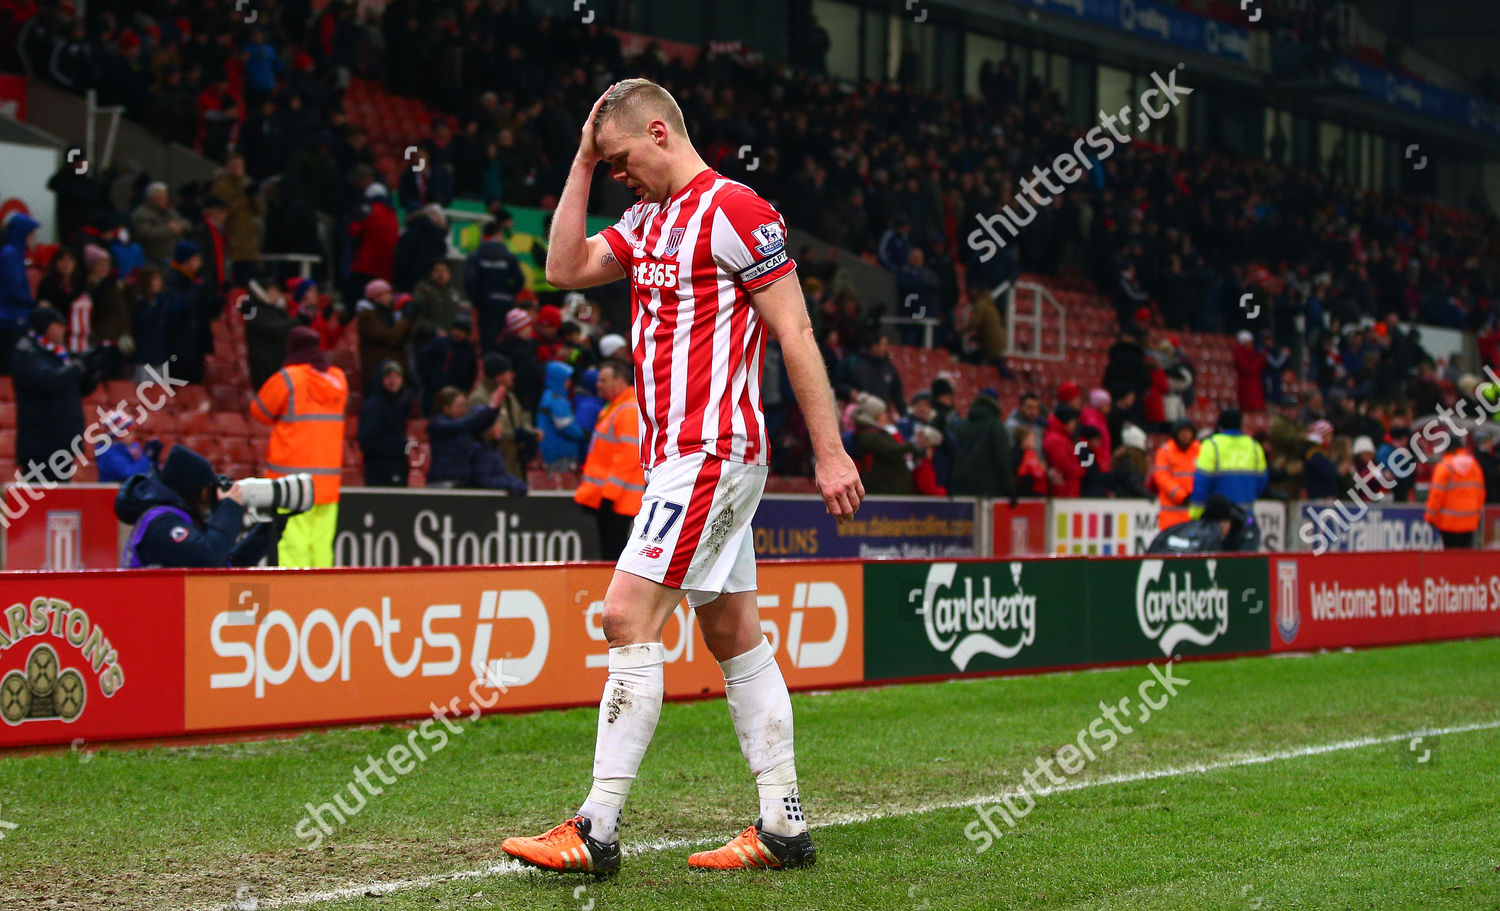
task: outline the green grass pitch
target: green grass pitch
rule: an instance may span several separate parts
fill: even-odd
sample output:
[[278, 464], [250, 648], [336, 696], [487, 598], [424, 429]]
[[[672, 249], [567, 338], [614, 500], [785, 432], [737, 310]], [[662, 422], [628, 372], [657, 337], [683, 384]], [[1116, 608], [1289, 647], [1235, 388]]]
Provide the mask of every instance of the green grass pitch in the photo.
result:
[[612, 879], [521, 871], [498, 851], [503, 836], [538, 832], [572, 813], [588, 787], [596, 713], [591, 710], [489, 717], [470, 724], [310, 852], [294, 831], [308, 804], [329, 801], [357, 765], [407, 739], [406, 727], [350, 729], [238, 744], [131, 750], [84, 744], [78, 751], [0, 758], [0, 821], [0, 895], [0, 909], [436, 909], [545, 908], [581, 911], [680, 909], [1227, 909], [1500, 909], [1500, 639], [1313, 655], [1184, 663], [1175, 672], [1191, 681], [1167, 705], [1037, 804], [982, 853], [964, 831], [978, 818], [972, 803], [1022, 787], [1022, 773], [1077, 738], [1105, 703], [1136, 696], [1147, 667], [794, 695], [802, 795], [820, 852], [818, 866], [800, 871], [703, 874], [686, 869], [688, 852], [723, 842], [754, 819], [755, 795], [721, 700], [667, 705], [625, 815], [625, 868]]

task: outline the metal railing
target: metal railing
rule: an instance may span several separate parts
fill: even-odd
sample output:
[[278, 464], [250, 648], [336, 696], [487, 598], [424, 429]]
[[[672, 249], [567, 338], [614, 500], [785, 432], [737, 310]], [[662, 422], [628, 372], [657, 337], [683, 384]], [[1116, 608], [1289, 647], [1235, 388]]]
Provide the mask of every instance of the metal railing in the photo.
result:
[[[1046, 287], [1032, 282], [1017, 281], [1006, 291], [1007, 355], [1055, 361], [1065, 360], [1066, 355], [1066, 311]], [[1056, 348], [1044, 350], [1044, 317], [1047, 306], [1055, 311], [1058, 319]], [[1023, 347], [1017, 344], [1017, 327], [1030, 327], [1032, 331], [1030, 345]], [[1020, 295], [1026, 295], [1029, 307], [1017, 302]]]
[[934, 345], [934, 332], [940, 324], [939, 320], [932, 318], [916, 318], [893, 316], [882, 316], [880, 322], [885, 326], [893, 326], [914, 325], [923, 327], [923, 348], [932, 349]]
[[300, 276], [304, 278], [312, 278], [312, 267], [323, 260], [323, 256], [319, 254], [279, 253], [269, 253], [260, 255], [260, 261], [266, 263], [293, 263], [297, 264]]

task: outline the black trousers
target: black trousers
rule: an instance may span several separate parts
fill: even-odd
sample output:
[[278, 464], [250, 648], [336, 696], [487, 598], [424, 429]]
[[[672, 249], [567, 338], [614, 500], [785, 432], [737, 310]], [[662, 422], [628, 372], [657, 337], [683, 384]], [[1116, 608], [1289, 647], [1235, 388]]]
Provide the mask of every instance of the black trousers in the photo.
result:
[[614, 511], [612, 501], [605, 500], [601, 504], [601, 508], [594, 510], [601, 547], [602, 559], [613, 562], [617, 560], [629, 542], [634, 517], [620, 514]]
[[1444, 549], [1471, 549], [1474, 545], [1474, 532], [1456, 532], [1440, 531]]

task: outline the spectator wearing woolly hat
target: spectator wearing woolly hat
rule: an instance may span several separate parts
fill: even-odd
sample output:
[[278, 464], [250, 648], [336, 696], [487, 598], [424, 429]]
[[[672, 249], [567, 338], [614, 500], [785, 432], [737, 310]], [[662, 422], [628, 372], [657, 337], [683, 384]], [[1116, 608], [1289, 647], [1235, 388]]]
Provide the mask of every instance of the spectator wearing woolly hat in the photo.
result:
[[1082, 408], [1082, 390], [1078, 383], [1070, 380], [1063, 382], [1057, 387], [1054, 408], [1064, 406], [1076, 411]]
[[496, 388], [503, 388], [504, 394], [499, 403], [495, 422], [483, 435], [483, 443], [498, 450], [509, 473], [524, 478], [526, 465], [535, 458], [540, 434], [533, 424], [531, 415], [524, 409], [514, 392], [516, 374], [510, 359], [497, 352], [484, 354], [481, 378], [468, 398], [467, 404], [470, 409], [488, 404]]
[[94, 453], [100, 483], [119, 483], [134, 475], [146, 473], [154, 468], [155, 462], [162, 449], [161, 441], [152, 441], [144, 445], [134, 439], [135, 421], [122, 411], [112, 411], [101, 419], [101, 427], [109, 433], [109, 437], [96, 440]]
[[365, 399], [361, 406], [358, 433], [358, 440], [363, 458], [363, 476], [365, 485], [375, 487], [407, 487], [410, 461], [408, 454], [407, 420], [411, 413], [411, 395], [405, 384], [405, 372], [401, 364], [394, 360], [384, 360], [379, 366], [379, 383]]
[[1048, 419], [1048, 425], [1043, 441], [1043, 452], [1048, 468], [1048, 495], [1055, 497], [1079, 497], [1085, 470], [1080, 458], [1080, 451], [1077, 447], [1078, 411], [1069, 405], [1059, 405]]
[[222, 308], [222, 299], [205, 288], [199, 276], [203, 261], [199, 247], [194, 243], [182, 241], [176, 244], [171, 268], [165, 274], [164, 291], [167, 305], [166, 336], [173, 375], [188, 382], [201, 383], [204, 375], [204, 357], [212, 350], [211, 321], [218, 316]]
[[399, 314], [392, 308], [394, 293], [390, 283], [382, 279], [373, 279], [363, 287], [364, 296], [357, 304], [355, 318], [360, 349], [361, 371], [367, 393], [379, 382], [378, 367], [384, 360], [393, 360], [400, 364], [408, 363], [407, 344], [415, 326], [404, 312]]
[[857, 399], [853, 413], [855, 427], [853, 455], [866, 491], [870, 495], [886, 494], [897, 495], [914, 493], [912, 470], [907, 457], [921, 454], [912, 444], [900, 440], [887, 429], [888, 408], [885, 401], [876, 396], [864, 392]]
[[67, 353], [64, 343], [67, 324], [60, 312], [44, 306], [32, 311], [29, 318], [29, 333], [18, 342], [12, 357], [12, 372], [16, 398], [16, 461], [19, 467], [31, 466], [29, 479], [66, 483], [76, 471], [72, 447], [84, 430], [82, 401], [98, 384], [79, 360]]
[[1265, 410], [1264, 374], [1267, 364], [1266, 354], [1255, 346], [1253, 334], [1243, 329], [1236, 335], [1236, 343], [1232, 351], [1235, 370], [1239, 408], [1241, 412], [1259, 412]]
[[452, 319], [446, 333], [433, 338], [424, 345], [417, 354], [417, 363], [421, 381], [423, 416], [432, 417], [434, 396], [437, 390], [449, 386], [463, 390], [473, 387], [478, 370], [474, 346], [471, 339], [472, 323], [467, 313], [460, 313]]
[[1122, 431], [1120, 446], [1113, 454], [1109, 488], [1115, 497], [1150, 499], [1150, 494], [1147, 489], [1146, 480], [1150, 468], [1147, 452], [1148, 439], [1144, 430], [1133, 424], [1125, 424]]
[[114, 272], [113, 263], [108, 252], [99, 246], [89, 244], [83, 250], [85, 287], [92, 304], [92, 321], [89, 344], [98, 347], [101, 353], [99, 362], [101, 379], [114, 379], [124, 375], [124, 357], [134, 353], [134, 341], [131, 335], [131, 313], [124, 286]]
[[1325, 419], [1313, 423], [1305, 435], [1305, 448], [1303, 460], [1304, 493], [1309, 500], [1332, 499], [1340, 494], [1340, 475], [1337, 467], [1329, 457], [1328, 452], [1334, 433], [1333, 425]]
[[383, 184], [372, 182], [364, 190], [365, 211], [350, 222], [348, 229], [353, 245], [349, 267], [349, 283], [346, 287], [345, 300], [359, 299], [365, 284], [374, 279], [380, 279], [388, 283], [394, 281], [394, 260], [400, 233], [397, 217], [390, 203], [388, 191]]
[[539, 346], [535, 334], [532, 311], [516, 307], [506, 315], [506, 331], [502, 336], [498, 351], [508, 359], [515, 372], [514, 393], [526, 411], [535, 414], [542, 392], [542, 362], [539, 357]]
[[933, 380], [930, 387], [930, 394], [933, 407], [935, 412], [932, 425], [949, 434], [952, 424], [956, 421], [955, 390], [952, 382], [948, 377], [940, 375]]
[[1100, 470], [1107, 474], [1111, 469], [1113, 448], [1116, 438], [1111, 432], [1109, 420], [1111, 412], [1112, 398], [1109, 392], [1101, 388], [1095, 388], [1089, 392], [1087, 404], [1079, 408], [1080, 426], [1090, 426], [1096, 428], [1100, 434], [1097, 450], [1097, 458]]
[[562, 312], [557, 306], [543, 305], [537, 310], [534, 320], [534, 326], [538, 347], [538, 359], [544, 364], [556, 359], [563, 346], [559, 336], [564, 322]]
[[970, 404], [967, 418], [957, 425], [953, 465], [948, 482], [949, 493], [956, 495], [1008, 497], [1014, 493], [1015, 473], [1013, 468], [1014, 436], [1000, 420], [1001, 406], [993, 390], [985, 389]]
[[601, 361], [610, 359], [627, 346], [627, 341], [622, 335], [611, 333], [600, 338], [598, 345]]

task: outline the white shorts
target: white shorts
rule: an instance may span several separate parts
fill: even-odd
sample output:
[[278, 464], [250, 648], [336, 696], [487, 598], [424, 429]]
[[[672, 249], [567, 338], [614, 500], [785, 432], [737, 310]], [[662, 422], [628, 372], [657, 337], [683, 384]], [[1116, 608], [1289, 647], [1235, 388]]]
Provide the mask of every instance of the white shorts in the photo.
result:
[[705, 604], [723, 593], [756, 590], [755, 560], [751, 521], [761, 499], [768, 473], [767, 467], [722, 460], [702, 451], [665, 462], [647, 471], [642, 506], [633, 523], [631, 537], [617, 563], [617, 569], [687, 592], [690, 606]]

